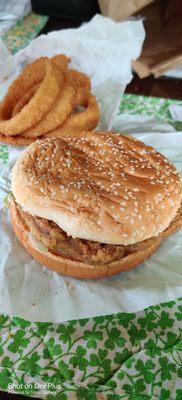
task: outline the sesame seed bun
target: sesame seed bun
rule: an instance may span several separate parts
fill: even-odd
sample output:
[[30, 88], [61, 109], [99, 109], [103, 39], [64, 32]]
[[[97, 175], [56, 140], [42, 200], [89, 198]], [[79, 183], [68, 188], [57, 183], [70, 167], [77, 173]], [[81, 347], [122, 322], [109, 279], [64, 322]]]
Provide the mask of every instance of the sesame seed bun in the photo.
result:
[[158, 153], [152, 148], [133, 138], [119, 134], [100, 132], [84, 132], [81, 137], [70, 137], [43, 139], [30, 145], [16, 163], [13, 169], [12, 178], [12, 191], [17, 203], [28, 213], [54, 222], [69, 235], [73, 237], [110, 244], [125, 245], [136, 243], [152, 237], [156, 237], [167, 228], [175, 216], [180, 206], [182, 196], [180, 178], [174, 166], [162, 155]]
[[37, 243], [31, 240], [29, 233], [18, 214], [15, 202], [13, 200], [10, 207], [11, 220], [15, 233], [21, 243], [24, 247], [38, 262], [59, 273], [77, 278], [94, 279], [98, 279], [111, 276], [121, 272], [129, 270], [134, 268], [141, 263], [153, 253], [158, 247], [162, 241], [162, 237], [155, 238], [155, 240], [152, 240], [147, 248], [128, 255], [115, 262], [112, 262], [106, 265], [91, 265], [87, 263], [76, 261], [56, 255], [45, 249], [43, 251], [37, 247]]

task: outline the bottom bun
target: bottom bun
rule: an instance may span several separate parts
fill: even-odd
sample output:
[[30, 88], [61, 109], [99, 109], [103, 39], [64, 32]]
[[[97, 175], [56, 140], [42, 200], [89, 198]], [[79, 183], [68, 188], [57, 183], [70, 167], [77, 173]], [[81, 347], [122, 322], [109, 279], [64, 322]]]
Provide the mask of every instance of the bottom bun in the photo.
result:
[[39, 250], [33, 245], [29, 239], [29, 233], [28, 229], [24, 225], [19, 217], [17, 212], [15, 203], [12, 200], [10, 209], [11, 217], [11, 221], [16, 235], [21, 243], [24, 247], [38, 262], [59, 273], [77, 278], [93, 279], [97, 279], [106, 277], [114, 275], [124, 271], [130, 270], [134, 268], [140, 264], [154, 252], [158, 247], [162, 241], [162, 237], [157, 237], [153, 243], [147, 249], [130, 254], [124, 257], [117, 261], [111, 263], [107, 265], [91, 265], [58, 256], [48, 251], [43, 252]]

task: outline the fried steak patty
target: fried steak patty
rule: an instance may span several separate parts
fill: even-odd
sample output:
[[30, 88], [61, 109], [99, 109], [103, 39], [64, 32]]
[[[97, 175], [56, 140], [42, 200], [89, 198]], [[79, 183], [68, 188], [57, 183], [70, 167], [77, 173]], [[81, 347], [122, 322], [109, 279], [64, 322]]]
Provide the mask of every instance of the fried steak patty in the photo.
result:
[[[67, 234], [53, 222], [36, 216], [32, 216], [31, 214], [26, 212], [16, 203], [15, 203], [20, 218], [22, 222], [32, 235], [39, 241], [46, 246], [47, 249], [54, 254], [77, 261], [79, 261], [93, 265], [105, 265], [118, 260], [126, 256], [135, 252], [144, 250], [152, 245], [156, 241], [158, 237], [153, 237], [144, 241], [139, 242], [135, 244], [125, 246], [123, 245], [117, 245], [107, 244], [81, 239], [73, 238]], [[182, 204], [175, 217], [167, 229], [158, 236], [165, 237], [179, 229], [182, 225]]]

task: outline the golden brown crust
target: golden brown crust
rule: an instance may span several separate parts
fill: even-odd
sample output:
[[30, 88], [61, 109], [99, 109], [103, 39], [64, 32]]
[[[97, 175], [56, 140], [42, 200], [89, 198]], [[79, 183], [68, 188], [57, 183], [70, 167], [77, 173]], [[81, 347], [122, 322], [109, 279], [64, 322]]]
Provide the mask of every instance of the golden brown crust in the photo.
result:
[[89, 95], [91, 87], [90, 79], [84, 74], [75, 70], [71, 69], [68, 72], [71, 82], [75, 88], [76, 91], [75, 102], [74, 106], [76, 107], [80, 105], [84, 105], [87, 102]]
[[71, 59], [65, 55], [63, 54], [58, 54], [51, 58], [52, 61], [56, 64], [58, 68], [64, 71], [67, 71], [68, 65], [70, 63]]
[[[42, 57], [25, 66], [20, 75], [13, 81], [0, 105], [0, 141], [4, 143], [23, 146], [31, 143], [38, 137], [45, 137], [46, 134], [51, 137], [72, 134], [74, 130], [91, 130], [95, 128], [99, 120], [99, 109], [95, 97], [90, 94], [91, 85], [90, 80], [85, 74], [72, 69], [68, 70], [68, 65], [71, 59], [61, 53], [49, 59], [48, 57]], [[81, 112], [77, 112], [80, 105], [86, 108]], [[27, 140], [24, 138], [32, 138], [32, 140]], [[52, 67], [52, 73], [48, 73]], [[14, 140], [9, 138], [15, 136]], [[22, 137], [17, 140], [17, 136]], [[7, 135], [7, 139], [3, 138]]]
[[13, 117], [21, 111], [24, 106], [28, 104], [28, 103], [32, 97], [36, 92], [40, 84], [39, 83], [31, 86], [29, 90], [21, 97], [19, 101], [15, 104], [13, 108], [12, 117]]
[[87, 97], [86, 101], [84, 98], [85, 108], [83, 111], [70, 114], [66, 120], [62, 125], [51, 131], [45, 134], [44, 135], [45, 138], [60, 137], [72, 135], [74, 131], [75, 132], [89, 131], [95, 128], [99, 120], [99, 108], [95, 96], [92, 95], [88, 93], [86, 97]]
[[174, 166], [163, 156], [150, 147], [128, 136], [103, 132], [83, 132], [80, 138], [66, 137], [59, 139], [47, 139], [37, 142], [28, 148], [26, 152], [17, 162], [13, 169], [12, 178], [12, 189], [16, 200], [24, 210], [34, 215], [53, 221], [62, 229], [73, 237], [109, 244], [127, 245], [140, 242], [153, 236], [157, 236], [167, 228], [179, 209], [181, 202], [181, 187], [180, 178]]
[[0, 134], [0, 142], [3, 143], [14, 146], [27, 146], [34, 142], [37, 139], [35, 138], [27, 138], [21, 135], [13, 136], [7, 136]]
[[75, 90], [73, 86], [71, 86], [65, 74], [65, 81], [62, 89], [62, 86], [60, 92], [54, 105], [48, 112], [41, 121], [32, 128], [24, 132], [23, 135], [25, 137], [36, 137], [44, 135], [44, 137], [46, 133], [55, 129], [66, 120], [71, 113], [74, 105]]
[[[40, 57], [31, 63], [25, 66], [20, 75], [13, 81], [8, 90], [4, 98], [0, 104], [0, 112], [1, 118], [5, 119], [9, 119], [11, 117], [14, 106], [24, 95], [32, 86], [41, 82], [44, 76], [44, 72], [45, 66], [49, 59], [48, 57]], [[69, 58], [62, 54], [60, 55], [56, 55], [50, 60], [53, 61], [55, 66], [63, 70], [67, 69], [67, 66], [70, 60]], [[60, 75], [58, 79], [63, 79]]]
[[[33, 126], [41, 120], [44, 114], [48, 112], [53, 105], [57, 97], [63, 82], [63, 75], [61, 78], [60, 72], [54, 63], [46, 59], [43, 64], [41, 71], [42, 73], [42, 77], [40, 85], [38, 89], [27, 105], [17, 114], [11, 118], [13, 108], [16, 102], [21, 98], [23, 93], [27, 90], [34, 84], [38, 83], [40, 79], [37, 83], [38, 75], [35, 67], [36, 63], [35, 62], [26, 67], [17, 79], [13, 82], [1, 104], [0, 111], [0, 133], [6, 135], [16, 135], [21, 133]], [[28, 68], [29, 73], [25, 74]], [[46, 98], [46, 102], [42, 100]], [[32, 79], [30, 79], [32, 73]]]
[[147, 249], [129, 255], [125, 257], [118, 261], [103, 266], [95, 265], [95, 266], [80, 262], [64, 258], [60, 256], [57, 256], [49, 252], [48, 251], [44, 253], [36, 249], [30, 242], [28, 236], [28, 232], [18, 216], [16, 208], [14, 201], [12, 201], [10, 209], [11, 217], [11, 221], [15, 232], [19, 240], [24, 247], [37, 261], [51, 269], [62, 274], [73, 277], [78, 278], [93, 279], [97, 279], [111, 276], [119, 273], [125, 271], [130, 270], [134, 268], [141, 263], [153, 253], [161, 243], [162, 238], [156, 238], [156, 241]]

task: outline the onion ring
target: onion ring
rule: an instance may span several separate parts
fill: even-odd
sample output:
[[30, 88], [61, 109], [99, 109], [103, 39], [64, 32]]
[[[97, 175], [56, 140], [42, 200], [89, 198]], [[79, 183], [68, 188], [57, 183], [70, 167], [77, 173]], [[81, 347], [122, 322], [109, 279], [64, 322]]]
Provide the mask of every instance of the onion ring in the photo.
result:
[[[37, 84], [33, 85], [30, 88], [27, 93], [25, 93], [15, 105], [11, 116], [15, 116], [18, 112], [20, 112], [23, 107], [27, 104], [31, 98], [36, 92], [39, 86], [38, 82]], [[70, 58], [69, 58], [63, 54], [59, 54], [51, 58], [51, 59], [57, 66], [59, 68], [62, 70], [66, 71], [68, 67], [68, 63], [70, 62]], [[43, 64], [41, 63], [47, 58], [45, 57], [40, 58], [42, 59], [36, 60], [36, 64], [39, 63]]]
[[14, 146], [25, 146], [29, 145], [37, 139], [34, 138], [26, 138], [21, 135], [13, 136], [8, 136], [0, 134], [0, 142], [6, 144]]
[[99, 109], [95, 96], [94, 96], [90, 94], [88, 97], [86, 107], [87, 107], [84, 111], [73, 114], [69, 117], [63, 125], [52, 131], [44, 135], [44, 137], [61, 137], [66, 135], [66, 136], [70, 134], [71, 135], [75, 132], [77, 132], [93, 130], [96, 126], [99, 120]]
[[[37, 83], [30, 88], [27, 93], [24, 94], [21, 98], [15, 105], [11, 116], [15, 116], [18, 112], [20, 112], [23, 107], [27, 104], [31, 98], [36, 92], [39, 86], [39, 84]], [[67, 71], [68, 63], [70, 62], [70, 58], [69, 58], [63, 54], [59, 54], [51, 58], [51, 62], [52, 61], [56, 64], [58, 68], [61, 68], [61, 70]], [[47, 58], [42, 57], [42, 60]], [[40, 63], [40, 58], [39, 61]], [[37, 59], [36, 62], [38, 61]]]
[[83, 73], [77, 71], [72, 69], [71, 69], [68, 71], [70, 79], [76, 90], [75, 105], [79, 105], [82, 104], [87, 101], [88, 95], [90, 91], [91, 87], [90, 79]]
[[59, 97], [58, 98], [55, 104], [51, 109], [37, 125], [29, 130], [24, 132], [23, 135], [25, 137], [37, 137], [45, 134], [46, 133], [55, 129], [63, 123], [70, 114], [72, 111], [74, 106], [75, 90], [73, 86], [70, 86], [69, 80], [65, 76], [65, 83]]
[[67, 71], [69, 62], [71, 61], [71, 59], [63, 54], [58, 54], [51, 58], [51, 59], [57, 66], [59, 68], [64, 71]]
[[[5, 97], [0, 106], [0, 141], [7, 144], [22, 146], [28, 145], [38, 138], [61, 136], [69, 135], [74, 136], [76, 131], [77, 135], [84, 131], [93, 130], [96, 126], [99, 119], [99, 108], [95, 97], [90, 92], [91, 85], [90, 80], [85, 74], [72, 69], [68, 69], [70, 58], [62, 54], [51, 58], [45, 57], [41, 57], [25, 67], [17, 79], [11, 84]], [[84, 110], [77, 110], [78, 106], [84, 106]]]
[[[61, 80], [61, 75], [58, 76], [58, 70], [55, 64], [45, 58], [43, 64], [44, 68], [40, 68], [41, 61], [39, 64], [39, 68], [36, 69], [36, 61], [25, 68], [23, 72], [12, 84], [0, 107], [0, 112], [1, 116], [0, 123], [0, 133], [7, 135], [16, 135], [21, 133], [28, 129], [40, 121], [44, 114], [51, 108], [55, 101], [60, 90], [61, 83], [63, 84], [63, 75]], [[9, 119], [7, 114], [12, 113], [14, 104], [21, 98], [23, 93], [30, 88], [32, 84], [37, 83], [41, 80], [42, 75], [42, 81], [36, 93], [25, 107], [15, 116]], [[44, 101], [45, 97], [47, 101]]]
[[42, 57], [36, 60], [32, 63], [25, 66], [20, 75], [13, 81], [8, 90], [8, 91], [0, 105], [0, 113], [3, 119], [11, 118], [12, 112], [15, 105], [22, 97], [25, 93], [27, 91], [35, 84], [39, 83], [44, 77], [44, 68], [46, 63], [49, 59], [46, 57]]
[[12, 116], [13, 117], [22, 110], [23, 107], [28, 104], [28, 103], [32, 97], [36, 92], [39, 86], [39, 84], [36, 84], [32, 86], [22, 97], [15, 105], [13, 109]]

